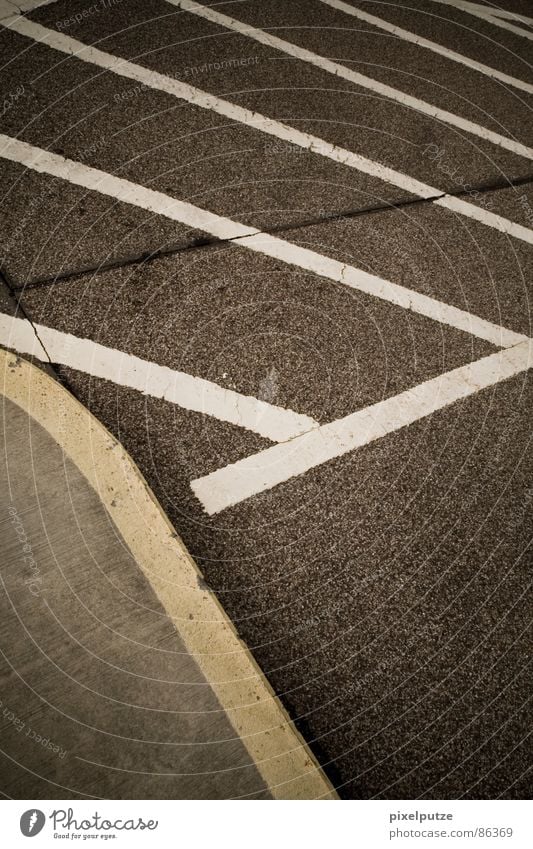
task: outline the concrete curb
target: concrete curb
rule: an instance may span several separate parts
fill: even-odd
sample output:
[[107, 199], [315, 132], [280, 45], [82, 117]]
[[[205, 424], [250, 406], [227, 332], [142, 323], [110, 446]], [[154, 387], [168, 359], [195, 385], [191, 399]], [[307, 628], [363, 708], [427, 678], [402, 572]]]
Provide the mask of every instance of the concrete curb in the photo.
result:
[[186, 646], [207, 679], [272, 795], [276, 799], [328, 799], [339, 798], [297, 730], [215, 596], [208, 591], [200, 571], [176, 533], [132, 459], [104, 426], [59, 383], [28, 361], [0, 348], [1, 392], [45, 429], [79, 470], [99, 497]]

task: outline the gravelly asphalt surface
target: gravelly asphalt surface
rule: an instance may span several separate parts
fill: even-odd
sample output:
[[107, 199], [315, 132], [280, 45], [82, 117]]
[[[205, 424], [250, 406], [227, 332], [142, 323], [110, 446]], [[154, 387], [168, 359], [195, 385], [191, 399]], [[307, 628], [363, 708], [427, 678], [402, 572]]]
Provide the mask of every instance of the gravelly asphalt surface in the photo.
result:
[[[531, 382], [526, 371], [210, 517], [191, 491], [191, 481], [272, 444], [253, 432], [59, 365], [56, 373], [130, 451], [219, 598], [343, 798], [523, 798], [529, 785], [528, 723], [531, 532]], [[474, 336], [232, 243], [198, 245], [206, 233], [12, 163], [1, 162], [0, 250], [5, 275], [32, 320], [309, 415], [325, 424], [497, 350]], [[532, 335], [530, 305], [533, 245], [413, 196], [379, 179], [151, 89], [136, 92], [133, 82], [0, 28], [3, 88], [24, 84], [26, 94], [0, 118], [0, 132], [258, 228], [528, 336]], [[352, 150], [520, 224], [533, 227], [533, 167], [531, 160], [408, 109], [315, 67], [160, 1], [124, 0], [65, 25], [84, 3], [59, 1], [28, 14], [30, 19]], [[223, 12], [404, 91], [532, 146], [531, 96], [311, 0], [246, 0], [217, 7]], [[353, 5], [532, 84], [530, 41], [451, 8], [418, 0], [385, 4], [349, 1]], [[529, 4], [507, 0], [502, 7], [527, 15]], [[248, 60], [243, 66], [203, 69], [235, 58]], [[443, 152], [438, 161], [426, 152], [431, 144]], [[474, 197], [464, 186], [482, 188]]]
[[[269, 798], [264, 784], [206, 681], [142, 574], [97, 496], [50, 435], [11, 402], [3, 399], [7, 421], [1, 476], [3, 488], [10, 488], [14, 504], [24, 507], [22, 521], [36, 557], [39, 592], [28, 592], [28, 585], [21, 581], [20, 544], [16, 534], [4, 534], [1, 646], [12, 665], [10, 671], [2, 670], [2, 788], [13, 798], [25, 798], [31, 786], [39, 798], [138, 798], [228, 798], [248, 795], [257, 798]], [[38, 742], [51, 740], [52, 749]]]

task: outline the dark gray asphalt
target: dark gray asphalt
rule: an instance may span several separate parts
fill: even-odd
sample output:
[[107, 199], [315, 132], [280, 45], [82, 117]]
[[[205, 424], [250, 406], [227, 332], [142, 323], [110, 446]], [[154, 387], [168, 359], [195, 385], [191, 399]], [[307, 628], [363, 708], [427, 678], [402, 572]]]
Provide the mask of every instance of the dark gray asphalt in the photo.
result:
[[[231, 125], [226, 118], [188, 104], [162, 92], [145, 92], [134, 98], [123, 97], [135, 87], [131, 81], [111, 74], [100, 74], [97, 68], [77, 60], [65, 61], [65, 55], [39, 45], [24, 53], [30, 42], [17, 34], [0, 31], [1, 54], [12, 61], [4, 68], [6, 90], [22, 85], [31, 93], [0, 119], [0, 131], [104, 170], [262, 229], [305, 221], [347, 209], [360, 209], [406, 197], [406, 193], [377, 179], [329, 161], [324, 157], [294, 148], [273, 137], [241, 125]], [[167, 225], [160, 234], [146, 234], [146, 248], [158, 247], [171, 234], [183, 234], [184, 228]], [[80, 210], [82, 193], [74, 191], [72, 203], [79, 230], [89, 230], [92, 219]], [[15, 178], [5, 177], [1, 194], [16, 206], [21, 193]], [[89, 243], [100, 234], [84, 233], [80, 247], [79, 264], [90, 262], [94, 254]], [[126, 254], [118, 236], [107, 226], [109, 250]], [[34, 218], [49, 217], [49, 203], [36, 203]], [[33, 280], [35, 259], [32, 253], [28, 272]], [[49, 266], [53, 265], [48, 245], [43, 251]], [[19, 252], [12, 247], [5, 260], [9, 269], [9, 257]], [[135, 234], [136, 218], [132, 218], [130, 228]], [[118, 218], [128, 219], [119, 207]]]
[[[342, 795], [348, 798], [522, 798], [528, 795], [528, 731], [531, 522], [531, 382], [526, 372], [210, 518], [190, 490], [190, 481], [270, 445], [250, 432], [60, 366], [61, 378], [130, 451], [229, 614]], [[7, 273], [19, 287], [46, 276], [172, 246], [185, 248], [156, 260], [82, 274], [18, 292], [33, 320], [261, 398], [267, 382], [270, 401], [327, 422], [496, 350], [486, 342], [232, 244], [193, 247], [199, 233], [11, 164], [3, 168], [1, 195], [7, 200], [0, 224], [0, 246]], [[533, 246], [483, 225], [407, 195], [397, 188], [311, 153], [285, 149], [280, 141], [154, 91], [128, 96], [133, 83], [37, 45], [0, 30], [2, 54], [13, 61], [1, 71], [7, 87], [22, 79], [32, 94], [1, 118], [1, 131], [259, 228], [274, 228], [281, 237], [530, 336]], [[532, 162], [364, 92], [356, 86], [158, 1], [127, 0], [64, 30], [67, 34], [327, 139], [438, 187], [458, 192], [466, 181], [507, 187], [465, 199], [531, 228], [533, 224]], [[314, 1], [249, 0], [221, 5], [220, 11], [255, 25], [281, 27], [276, 34], [532, 146], [531, 97], [378, 31]], [[447, 7], [411, 0], [394, 4], [358, 3], [368, 11], [531, 83], [530, 42]], [[60, 1], [29, 16], [54, 28], [84, 4]], [[244, 67], [206, 72], [197, 69], [235, 56], [258, 59]], [[445, 168], [423, 152], [430, 143], [444, 150]], [[527, 5], [509, 0], [504, 5], [528, 15]], [[326, 223], [324, 214], [352, 212]]]
[[[457, 798], [528, 797], [528, 721], [529, 669], [531, 498], [529, 439], [531, 388], [523, 379], [516, 379], [342, 459], [334, 461], [208, 521], [191, 494], [188, 480], [219, 465], [222, 446], [228, 459], [251, 451], [251, 444], [234, 446], [232, 428], [220, 423], [203, 424], [200, 418], [61, 368], [77, 395], [117, 434], [138, 461], [176, 526], [269, 678], [344, 795], [357, 798]], [[180, 448], [199, 452], [182, 459]]]
[[[324, 424], [496, 350], [486, 342], [351, 289], [294, 269], [267, 257], [257, 256], [241, 247], [215, 247], [186, 251], [167, 258], [28, 290], [22, 301], [35, 321], [209, 380], [253, 397], [261, 397], [261, 386], [274, 368], [271, 402], [311, 415]], [[305, 241], [305, 232], [297, 231], [301, 241]]]
[[[515, 176], [529, 172], [527, 160], [473, 136], [464, 138], [456, 128], [448, 127], [427, 116], [407, 111], [402, 105], [381, 99], [374, 93], [232, 31], [170, 6], [161, 0], [148, 4], [138, 0], [113, 5], [104, 15], [94, 15], [62, 31], [85, 42], [98, 41], [100, 48], [136, 61], [269, 116], [286, 121], [320, 137], [381, 162], [441, 188], [453, 188], [453, 180], [438, 171], [422, 150], [432, 142], [445, 149], [457, 168], [468, 162], [468, 174], [473, 183], [496, 175]], [[312, 0], [254, 2], [241, 0], [218, 7], [219, 11], [249, 24], [276, 28], [275, 34], [374, 78], [383, 77], [383, 81], [501, 133], [531, 144], [531, 131], [526, 116], [531, 111], [532, 96], [509, 89], [464, 67], [425, 56], [425, 63], [434, 69], [428, 75], [425, 67], [411, 69], [412, 46], [404, 42], [398, 43], [398, 59], [389, 58], [390, 40], [379, 31], [370, 34], [368, 25], [354, 28], [354, 20]], [[32, 14], [32, 18], [53, 27], [75, 11], [76, 5], [63, 0]], [[202, 66], [238, 57], [257, 60], [243, 67], [200, 72]], [[512, 62], [507, 72], [533, 83], [532, 68]], [[508, 60], [506, 35], [497, 30], [496, 40], [504, 40], [500, 52]], [[442, 43], [456, 50], [455, 37]], [[287, 20], [290, 30], [277, 29]], [[489, 64], [486, 45], [482, 61]], [[418, 81], [418, 76], [427, 77], [428, 81]]]

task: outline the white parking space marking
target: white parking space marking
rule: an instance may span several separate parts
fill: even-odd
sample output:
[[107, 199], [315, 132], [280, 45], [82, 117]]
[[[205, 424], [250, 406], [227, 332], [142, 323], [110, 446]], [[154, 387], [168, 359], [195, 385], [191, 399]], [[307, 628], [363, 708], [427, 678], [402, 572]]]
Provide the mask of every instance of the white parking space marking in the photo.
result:
[[312, 418], [222, 387], [210, 381], [175, 370], [67, 333], [4, 314], [0, 314], [0, 345], [13, 349], [21, 354], [29, 354], [44, 362], [62, 365], [169, 402], [188, 410], [198, 412], [249, 430], [275, 442], [287, 441], [320, 425]]
[[390, 434], [460, 400], [527, 370], [532, 364], [533, 342], [529, 340], [512, 348], [501, 351], [427, 381], [413, 388], [326, 425], [286, 443], [271, 447], [193, 481], [191, 487], [208, 514], [212, 515], [280, 484], [315, 467]]
[[30, 11], [39, 7], [49, 5], [57, 0], [0, 0], [0, 21], [19, 13]]
[[461, 0], [432, 0], [440, 5], [445, 5], [452, 6], [473, 16], [477, 17], [494, 25], [507, 30], [533, 41], [533, 33], [510, 22], [513, 21], [525, 23], [526, 25], [533, 26], [533, 19], [516, 13], [492, 6], [487, 6]]
[[477, 221], [498, 231], [509, 235], [533, 245], [533, 230], [512, 222], [504, 217], [469, 203], [461, 198], [449, 194], [445, 194], [439, 198], [435, 198], [432, 202], [436, 205]]
[[63, 179], [71, 183], [100, 193], [189, 225], [193, 229], [201, 229], [220, 239], [233, 239], [242, 236], [258, 233], [256, 229], [233, 221], [172, 197], [102, 171], [7, 136], [0, 134], [0, 157], [24, 165], [34, 171]]
[[377, 16], [370, 14], [359, 8], [348, 4], [340, 0], [319, 0], [324, 4], [354, 17], [395, 36], [400, 39], [429, 50], [450, 60], [461, 64], [500, 82], [531, 94], [533, 93], [533, 85], [527, 82], [499, 71], [430, 40], [395, 25]]
[[34, 328], [28, 320], [15, 318], [7, 314], [0, 313], [0, 344], [17, 351], [17, 353], [25, 354], [29, 354], [35, 357], [40, 361], [48, 364], [50, 361], [41, 341], [38, 337]]
[[472, 314], [405, 287], [383, 279], [357, 268], [264, 233], [235, 240], [238, 244], [276, 258], [370, 295], [483, 339], [497, 346], [510, 347], [528, 338]]
[[420, 113], [436, 119], [528, 159], [533, 159], [533, 149], [515, 140], [492, 131], [476, 123], [440, 108], [357, 72], [306, 49], [281, 39], [271, 34], [219, 13], [211, 7], [202, 6], [191, 0], [165, 0], [172, 5], [237, 32], [259, 42], [296, 58], [401, 104]]
[[173, 78], [92, 47], [67, 35], [45, 27], [26, 18], [20, 16], [2, 23], [19, 34], [88, 63], [141, 83], [155, 90], [162, 91], [199, 107], [227, 117], [233, 122], [243, 124], [301, 147], [394, 185], [410, 193], [426, 198], [443, 194], [438, 189], [352, 152], [329, 143], [322, 139], [242, 107]]
[[[140, 485], [151, 504], [158, 497], [168, 513], [154, 528], [174, 545], [178, 533], [204, 571], [190, 570], [198, 603], [192, 604], [163, 557], [164, 609], [184, 624], [189, 649], [207, 660], [233, 700], [234, 723], [275, 795], [287, 795], [278, 750], [261, 750], [255, 727], [238, 712], [251, 703], [273, 725], [248, 683], [258, 670], [241, 666], [239, 681], [219, 665], [233, 645], [199, 643], [211, 601], [220, 596], [244, 646], [253, 646], [275, 689], [287, 706], [273, 744], [302, 753], [303, 768], [318, 776], [306, 796], [332, 795], [300, 739], [284, 739], [293, 719], [304, 717], [306, 736], [345, 798], [382, 798], [395, 786], [399, 798], [424, 798], [440, 787], [444, 796], [524, 796], [521, 714], [515, 710], [527, 660], [521, 580], [527, 542], [527, 370], [533, 367], [533, 338], [523, 335], [519, 304], [530, 252], [507, 235], [533, 245], [533, 231], [468, 202], [468, 190], [451, 196], [373, 161], [19, 17], [9, 20], [14, 30], [51, 33], [62, 53], [52, 52], [13, 36], [10, 40], [46, 78], [34, 91], [49, 118], [35, 143], [44, 147], [69, 118], [46, 107], [66, 68], [85, 79], [84, 106], [104, 73], [107, 89], [124, 85], [111, 71], [226, 117], [218, 120], [177, 103], [184, 119], [232, 129], [237, 121], [424, 197], [414, 216], [396, 196], [391, 210], [367, 220], [368, 209], [358, 209], [359, 223], [285, 225], [267, 233], [186, 202], [200, 197], [193, 178], [186, 191], [151, 181], [141, 163], [128, 180], [113, 175], [132, 145], [94, 154], [96, 168], [0, 133], [0, 158], [17, 183], [20, 170], [30, 186], [53, 183], [52, 205], [69, 190], [83, 209], [72, 221], [73, 238], [95, 217], [79, 199], [98, 192], [121, 222], [147, 209], [164, 230], [174, 221], [214, 238], [180, 242], [195, 262], [182, 262], [179, 244], [143, 276], [144, 253], [124, 259], [125, 267], [80, 298], [78, 274], [57, 286], [52, 275], [20, 300], [43, 324], [0, 313], [0, 344], [50, 364], [69, 367], [73, 390], [123, 444], [134, 447]], [[201, 334], [184, 367], [177, 333], [162, 351], [157, 324], [175, 319], [184, 330], [221, 312], [233, 315], [228, 371], [242, 376], [247, 390], [274, 401], [291, 392], [291, 405], [321, 416], [319, 421], [177, 370], [181, 366], [217, 380], [213, 363], [228, 341], [227, 333]], [[168, 776], [184, 774], [166, 758], [148, 771], [142, 751], [134, 764], [87, 751], [81, 761], [113, 771], [146, 774], [165, 788]], [[189, 410], [200, 467], [188, 472], [176, 449], [175, 406]], [[182, 745], [167, 704], [155, 686], [147, 710], [165, 720], [161, 734], [135, 734], [134, 739]], [[458, 139], [463, 134], [363, 91], [364, 98], [412, 124]], [[203, 416], [246, 429], [269, 439], [230, 457], [224, 436], [240, 433]], [[122, 341], [97, 318], [109, 314], [110, 299], [125, 331], [142, 315], [142, 326]], [[20, 191], [13, 215], [22, 252], [26, 242], [28, 191]], [[160, 564], [141, 527], [137, 531], [149, 574]], [[184, 681], [165, 664], [152, 670], [154, 684]], [[496, 208], [514, 214], [514, 191], [496, 192]], [[0, 23], [4, 6], [36, 8], [43, 0], [0, 0]], [[4, 382], [14, 379], [16, 354], [4, 351]], [[387, 280], [318, 252], [355, 261], [392, 279]], [[454, 216], [463, 215], [501, 232], [497, 237]], [[118, 30], [114, 15], [87, 36]], [[223, 440], [220, 447], [195, 438], [196, 428]], [[278, 375], [267, 393], [259, 382], [265, 370]], [[158, 26], [146, 39], [147, 50], [161, 46]], [[108, 474], [110, 507], [122, 509]], [[86, 439], [88, 471], [96, 469], [91, 441]], [[494, 345], [473, 353], [474, 335]], [[434, 19], [443, 23], [446, 11], [428, 4]], [[32, 104], [8, 125], [22, 127]], [[62, 408], [44, 399], [44, 418]], [[151, 421], [145, 422], [146, 396], [154, 399]], [[231, 286], [210, 286], [220, 270]], [[180, 294], [195, 295], [186, 316]], [[167, 291], [153, 298], [154, 275]], [[157, 143], [169, 135], [156, 129], [148, 134]], [[425, 225], [428, 248], [415, 235]], [[470, 136], [471, 151], [488, 148]], [[511, 330], [468, 311], [511, 324]], [[128, 139], [136, 150], [142, 141], [136, 132]], [[115, 302], [120, 277], [126, 297]], [[134, 4], [142, 28], [144, 3]], [[74, 66], [78, 57], [99, 69]], [[375, 392], [380, 374], [389, 388]], [[295, 62], [281, 56], [281, 65], [294, 69]], [[125, 111], [110, 116], [121, 126]]]
[[25, 142], [0, 134], [0, 156], [23, 165], [40, 173], [45, 173], [178, 221], [222, 239], [232, 240], [232, 244], [269, 256], [406, 309], [485, 340], [499, 347], [509, 347], [525, 340], [525, 336], [418, 292], [375, 276], [355, 267], [265, 233], [137, 184], [33, 146]]
[[408, 192], [436, 203], [457, 213], [533, 245], [533, 230], [454, 196], [445, 194], [438, 189], [365, 157], [334, 145], [322, 139], [241, 107], [167, 76], [94, 48], [68, 36], [20, 16], [3, 22], [5, 26], [22, 35], [80, 60], [141, 83], [146, 86], [169, 94], [199, 107], [227, 117], [233, 122], [240, 123], [311, 151], [341, 164], [377, 178]]

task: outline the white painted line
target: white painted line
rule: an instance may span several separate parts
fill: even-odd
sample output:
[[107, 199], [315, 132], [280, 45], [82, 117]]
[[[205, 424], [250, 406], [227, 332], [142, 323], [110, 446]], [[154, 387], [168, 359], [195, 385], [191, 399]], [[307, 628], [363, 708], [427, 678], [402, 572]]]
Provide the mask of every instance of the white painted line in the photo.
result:
[[34, 325], [38, 340], [28, 320], [0, 314], [0, 344], [23, 354], [29, 354], [44, 362], [64, 365], [95, 377], [105, 379], [119, 385], [134, 389], [146, 395], [173, 403], [185, 409], [202, 413], [244, 428], [276, 442], [289, 440], [319, 426], [314, 419], [219, 386], [212, 382], [137, 357], [39, 324]]
[[533, 27], [533, 19], [516, 13], [492, 6], [487, 6], [461, 0], [432, 0], [440, 5], [445, 5], [452, 6], [473, 16], [477, 17], [494, 25], [507, 30], [533, 41], [533, 33], [528, 30], [509, 22], [514, 21], [520, 22]]
[[0, 349], [0, 392], [23, 410], [54, 439], [87, 480], [105, 507], [112, 522], [162, 605], [169, 622], [176, 630], [184, 644], [184, 650], [191, 655], [215, 693], [221, 706], [275, 799], [336, 799], [337, 795], [283, 707], [214, 593], [208, 591], [201, 573], [131, 458], [99, 421], [55, 380], [25, 360], [21, 360], [16, 368], [11, 367], [12, 355]]
[[22, 12], [30, 11], [39, 7], [48, 5], [56, 0], [0, 0], [0, 21], [7, 18]]
[[188, 203], [83, 164], [63, 157], [13, 138], [0, 134], [0, 157], [23, 165], [37, 172], [54, 176], [85, 188], [164, 216], [172, 220], [187, 224], [194, 229], [199, 229], [221, 239], [232, 239], [241, 236], [259, 233], [256, 229], [217, 215]]
[[483, 139], [525, 158], [533, 159], [533, 149], [515, 140], [492, 131], [476, 123], [366, 76], [352, 70], [344, 65], [332, 61], [311, 51], [281, 39], [269, 33], [217, 12], [211, 7], [201, 5], [191, 0], [165, 0], [172, 5], [236, 32], [312, 65], [401, 104], [420, 113], [434, 118], [442, 122]]
[[222, 239], [231, 239], [233, 244], [280, 260], [383, 300], [485, 340], [499, 347], [510, 347], [527, 338], [523, 335], [495, 324], [465, 311], [310, 250], [267, 234], [147, 188], [85, 165], [0, 134], [0, 156], [19, 163], [40, 173], [46, 173], [172, 219], [204, 231]]
[[452, 50], [393, 24], [383, 19], [370, 14], [357, 7], [348, 4], [340, 0], [319, 0], [324, 4], [358, 19], [395, 36], [400, 39], [429, 50], [450, 60], [461, 64], [500, 82], [531, 94], [533, 93], [533, 84], [511, 76]]
[[[445, 195], [432, 201], [434, 205], [447, 209], [449, 211], [474, 219], [510, 236], [515, 236], [515, 228], [519, 225], [516, 225], [497, 213], [489, 212], [479, 207], [480, 215], [476, 217], [471, 212], [471, 205], [461, 197], [450, 195]], [[523, 240], [533, 244], [529, 238]], [[490, 220], [485, 217], [484, 213], [490, 216]], [[533, 230], [528, 230], [529, 234], [533, 235]]]
[[312, 151], [312, 152], [396, 186], [402, 190], [427, 199], [438, 198], [439, 205], [533, 245], [533, 230], [463, 200], [459, 204], [454, 196], [442, 195], [440, 190], [372, 160], [331, 144], [317, 137], [238, 106], [187, 84], [84, 44], [66, 35], [44, 27], [23, 17], [18, 17], [3, 23], [20, 34], [80, 60], [136, 81], [148, 87], [162, 91], [199, 107], [227, 117], [233, 122], [242, 123], [257, 130]]
[[469, 218], [498, 231], [519, 239], [533, 245], [533, 230], [511, 221], [497, 214], [484, 209], [468, 202], [464, 198], [455, 196], [450, 194], [446, 194], [439, 198], [435, 198], [432, 203]]
[[32, 325], [28, 320], [13, 317], [0, 312], [0, 344], [12, 349], [22, 354], [30, 354], [36, 357], [40, 362], [49, 363], [49, 359], [40, 341], [37, 337], [34, 329]]
[[3, 20], [12, 16], [19, 11], [15, 5], [9, 0], [0, 0], [0, 20]]
[[67, 35], [45, 27], [26, 18], [20, 16], [1, 23], [5, 26], [28, 38], [83, 61], [140, 83], [155, 90], [162, 91], [196, 106], [219, 114], [236, 123], [241, 123], [263, 132], [312, 151], [317, 154], [375, 177], [421, 197], [428, 198], [441, 194], [440, 190], [357, 154], [329, 143], [324, 140], [210, 94], [186, 83], [87, 45]]
[[499, 347], [510, 347], [525, 340], [525, 336], [506, 329], [452, 306], [402, 286], [383, 279], [354, 267], [267, 234], [261, 233], [255, 235], [237, 239], [235, 243], [275, 258], [383, 300], [485, 340]]
[[314, 430], [287, 443], [276, 445], [193, 481], [190, 486], [208, 514], [212, 515], [302, 474], [313, 468], [392, 433], [462, 399], [527, 370], [533, 363], [533, 342], [529, 340], [512, 348], [501, 351], [427, 381], [411, 389]]

